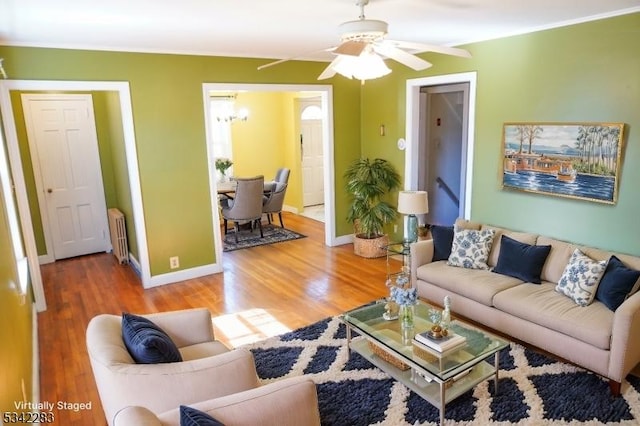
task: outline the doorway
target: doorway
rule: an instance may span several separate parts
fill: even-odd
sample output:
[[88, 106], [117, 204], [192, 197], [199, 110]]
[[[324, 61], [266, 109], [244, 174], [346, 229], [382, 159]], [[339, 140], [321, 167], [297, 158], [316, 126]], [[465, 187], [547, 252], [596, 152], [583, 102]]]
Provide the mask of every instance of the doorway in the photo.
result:
[[[476, 86], [477, 72], [469, 72], [407, 80], [406, 107], [405, 190], [423, 189], [434, 193], [434, 198], [429, 197], [429, 211], [434, 210], [434, 216], [427, 219], [427, 223], [435, 223], [445, 217], [436, 204], [443, 203], [450, 216], [457, 211], [457, 217], [470, 219], [473, 166]], [[449, 183], [441, 176], [442, 168], [434, 167], [429, 170], [427, 156], [437, 158], [438, 142], [440, 142], [440, 149], [444, 149], [444, 134], [450, 134], [451, 139], [457, 138], [462, 141], [460, 147], [450, 151], [459, 151], [459, 157], [448, 153], [449, 161], [458, 161], [460, 166], [458, 175], [456, 167], [454, 183]], [[438, 111], [447, 112], [447, 122], [456, 130], [449, 132], [440, 132], [437, 125]], [[429, 89], [434, 93], [432, 100], [438, 97], [437, 103], [441, 104], [437, 109], [431, 108], [434, 112], [433, 123], [427, 123], [428, 113]], [[447, 207], [455, 203], [451, 196], [457, 195], [454, 187], [458, 188], [458, 207]], [[427, 141], [430, 137], [435, 142], [431, 148], [437, 152], [429, 154]], [[448, 185], [451, 193], [445, 194], [444, 185]], [[443, 115], [440, 122], [440, 128], [444, 126]], [[443, 184], [436, 180], [439, 175]], [[451, 221], [448, 216], [443, 222]], [[460, 125], [455, 124], [459, 119]]]
[[[213, 142], [209, 96], [213, 92], [290, 92], [297, 93], [301, 97], [315, 96], [319, 99], [323, 116], [322, 123], [322, 155], [325, 160], [322, 172], [322, 182], [323, 188], [333, 188], [334, 165], [333, 160], [333, 135], [332, 86], [328, 85], [251, 84], [238, 83], [204, 83], [203, 88], [203, 98], [207, 143], [207, 150], [209, 169], [209, 177], [213, 215], [214, 243], [216, 254], [216, 259], [223, 259], [222, 239], [219, 224], [219, 214], [217, 202], [217, 185], [216, 172], [213, 166], [215, 155], [213, 148]], [[333, 194], [325, 190], [322, 201], [325, 207], [325, 244], [329, 246], [338, 245], [335, 228], [335, 208]]]
[[93, 107], [92, 94], [21, 94], [22, 103], [41, 216], [47, 253], [52, 255], [55, 260], [109, 250], [107, 214], [104, 188]]
[[423, 86], [420, 91], [421, 105], [426, 106], [420, 111], [421, 119], [421, 126], [419, 148], [419, 172], [418, 189], [427, 191], [430, 209], [424, 218], [424, 223], [449, 226], [453, 224], [458, 217], [464, 217], [465, 200], [462, 196], [465, 192], [466, 161], [463, 154], [466, 150], [467, 141], [468, 101], [469, 83]]
[[324, 222], [324, 178], [323, 133], [323, 121], [324, 117], [320, 98], [307, 98], [298, 100], [299, 104], [297, 110], [299, 115], [302, 181], [303, 210], [300, 214]]
[[145, 288], [157, 285], [155, 277], [151, 278], [144, 215], [138, 169], [138, 163], [133, 122], [130, 90], [128, 82], [64, 81], [30, 80], [0, 80], [0, 107], [6, 139], [9, 166], [0, 162], [0, 174], [9, 173], [9, 167], [15, 191], [15, 197], [25, 251], [37, 310], [42, 311], [46, 310], [46, 303], [39, 265], [39, 260], [30, 212], [30, 208], [19, 146], [11, 97], [11, 91], [31, 91], [84, 92], [89, 91], [116, 92], [120, 109], [126, 161], [138, 249], [138, 266], [141, 276], [142, 283]]

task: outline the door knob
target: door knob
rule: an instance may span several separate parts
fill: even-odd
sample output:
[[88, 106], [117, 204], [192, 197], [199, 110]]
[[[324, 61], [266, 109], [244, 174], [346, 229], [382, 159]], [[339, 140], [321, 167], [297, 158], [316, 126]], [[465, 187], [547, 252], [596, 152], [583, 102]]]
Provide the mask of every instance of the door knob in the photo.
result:
[[47, 191], [47, 193], [52, 193], [52, 189], [50, 188], [48, 188]]

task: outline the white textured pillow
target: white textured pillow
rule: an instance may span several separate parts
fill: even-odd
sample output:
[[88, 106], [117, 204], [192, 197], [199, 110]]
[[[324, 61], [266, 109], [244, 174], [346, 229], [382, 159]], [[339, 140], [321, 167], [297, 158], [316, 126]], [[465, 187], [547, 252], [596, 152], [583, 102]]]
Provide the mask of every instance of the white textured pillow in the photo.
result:
[[492, 245], [495, 233], [494, 229], [474, 230], [463, 229], [455, 232], [452, 245], [451, 253], [448, 259], [447, 265], [473, 269], [489, 269], [487, 262]]
[[596, 294], [598, 285], [607, 265], [607, 260], [599, 261], [593, 260], [578, 249], [575, 249], [560, 279], [555, 288], [559, 292], [571, 298], [577, 304], [581, 306], [588, 306], [593, 300]]

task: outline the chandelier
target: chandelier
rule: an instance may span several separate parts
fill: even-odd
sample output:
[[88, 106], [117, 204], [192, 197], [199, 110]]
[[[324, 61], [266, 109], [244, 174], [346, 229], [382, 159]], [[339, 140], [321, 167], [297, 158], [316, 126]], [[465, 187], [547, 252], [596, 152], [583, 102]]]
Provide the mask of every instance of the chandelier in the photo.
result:
[[231, 123], [235, 121], [247, 121], [249, 116], [249, 110], [246, 108], [241, 108], [236, 111], [235, 106], [236, 94], [231, 95], [212, 95], [211, 98], [215, 103], [215, 117], [218, 122], [224, 122]]

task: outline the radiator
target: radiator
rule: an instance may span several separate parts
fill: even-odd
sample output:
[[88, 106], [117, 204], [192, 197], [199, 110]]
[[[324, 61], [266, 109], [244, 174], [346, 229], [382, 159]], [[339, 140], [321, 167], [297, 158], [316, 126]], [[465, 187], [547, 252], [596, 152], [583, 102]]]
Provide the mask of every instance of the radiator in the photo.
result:
[[109, 225], [111, 241], [114, 256], [117, 258], [120, 264], [124, 264], [128, 263], [128, 248], [125, 223], [125, 218], [122, 212], [115, 208], [108, 209]]

